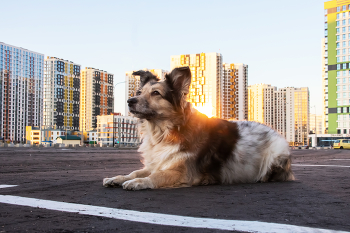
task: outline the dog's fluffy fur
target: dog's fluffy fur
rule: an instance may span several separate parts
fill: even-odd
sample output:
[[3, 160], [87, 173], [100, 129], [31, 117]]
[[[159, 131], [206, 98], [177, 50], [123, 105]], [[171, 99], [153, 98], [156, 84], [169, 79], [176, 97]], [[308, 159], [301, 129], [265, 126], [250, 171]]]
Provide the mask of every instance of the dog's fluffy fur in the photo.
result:
[[291, 161], [288, 143], [281, 135], [269, 127], [256, 122], [242, 121], [227, 121], [215, 118], [209, 118], [196, 110], [186, 100], [191, 80], [191, 73], [188, 67], [175, 68], [171, 73], [167, 75], [164, 81], [160, 81], [151, 72], [139, 71], [133, 75], [140, 75], [141, 87], [136, 96], [128, 100], [130, 112], [140, 119], [139, 129], [142, 139], [142, 144], [139, 149], [143, 157], [144, 168], [133, 172], [128, 175], [103, 179], [103, 186], [115, 186], [122, 185], [124, 189], [132, 190], [162, 188], [185, 187], [196, 185], [243, 183], [276, 181], [287, 181], [295, 179], [291, 169]]

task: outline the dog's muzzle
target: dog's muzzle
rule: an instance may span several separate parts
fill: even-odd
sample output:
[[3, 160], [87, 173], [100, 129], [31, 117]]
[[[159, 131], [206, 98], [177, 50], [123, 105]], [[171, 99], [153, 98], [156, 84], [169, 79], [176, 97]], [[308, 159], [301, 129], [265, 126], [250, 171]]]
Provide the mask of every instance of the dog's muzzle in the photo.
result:
[[134, 97], [135, 98], [131, 98], [127, 100], [128, 106], [131, 107], [139, 101]]

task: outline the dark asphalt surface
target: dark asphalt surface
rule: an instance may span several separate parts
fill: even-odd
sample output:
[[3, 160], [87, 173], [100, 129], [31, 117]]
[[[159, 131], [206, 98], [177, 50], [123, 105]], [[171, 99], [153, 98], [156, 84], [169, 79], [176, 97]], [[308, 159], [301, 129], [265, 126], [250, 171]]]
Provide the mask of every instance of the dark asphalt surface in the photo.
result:
[[[121, 174], [127, 174], [134, 170], [142, 167], [139, 155], [136, 151], [117, 151], [112, 149], [90, 148], [78, 149], [30, 148], [0, 148], [0, 184], [19, 185], [15, 187], [0, 189], [0, 195], [11, 195], [82, 204], [148, 212], [171, 214], [185, 216], [240, 220], [249, 220], [296, 225], [309, 227], [350, 231], [350, 167], [306, 167], [292, 166], [297, 180], [293, 182], [245, 184], [203, 186], [187, 188], [134, 191], [126, 191], [121, 188], [106, 188], [102, 186], [102, 179]], [[164, 226], [127, 221], [28, 207], [5, 204], [0, 203], [0, 233], [9, 232], [191, 232], [221, 232], [218, 230], [185, 228]], [[293, 150], [293, 164], [332, 165], [341, 165], [350, 166], [350, 150]]]

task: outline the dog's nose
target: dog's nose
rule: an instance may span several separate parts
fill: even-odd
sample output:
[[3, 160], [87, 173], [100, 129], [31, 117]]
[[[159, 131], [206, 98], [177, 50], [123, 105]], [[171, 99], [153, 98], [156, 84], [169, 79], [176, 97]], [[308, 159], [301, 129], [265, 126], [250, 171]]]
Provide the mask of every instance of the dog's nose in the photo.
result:
[[134, 104], [138, 102], [136, 98], [131, 98], [127, 100], [128, 106], [132, 106]]

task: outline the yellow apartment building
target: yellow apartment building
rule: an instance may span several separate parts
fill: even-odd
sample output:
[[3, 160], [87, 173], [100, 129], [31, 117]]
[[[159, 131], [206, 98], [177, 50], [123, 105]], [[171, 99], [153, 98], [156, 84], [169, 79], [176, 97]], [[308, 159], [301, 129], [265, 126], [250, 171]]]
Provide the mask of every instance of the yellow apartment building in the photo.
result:
[[190, 68], [192, 76], [191, 81], [190, 91], [188, 96], [188, 100], [196, 109], [210, 117], [221, 117], [221, 105], [222, 97], [221, 80], [223, 75], [223, 71], [222, 56], [220, 53], [202, 53], [198, 54], [191, 54], [175, 55], [170, 57], [171, 70], [177, 67], [182, 67], [187, 66]]
[[40, 127], [38, 127], [26, 126], [26, 139], [27, 143], [34, 144], [41, 144], [41, 132]]

